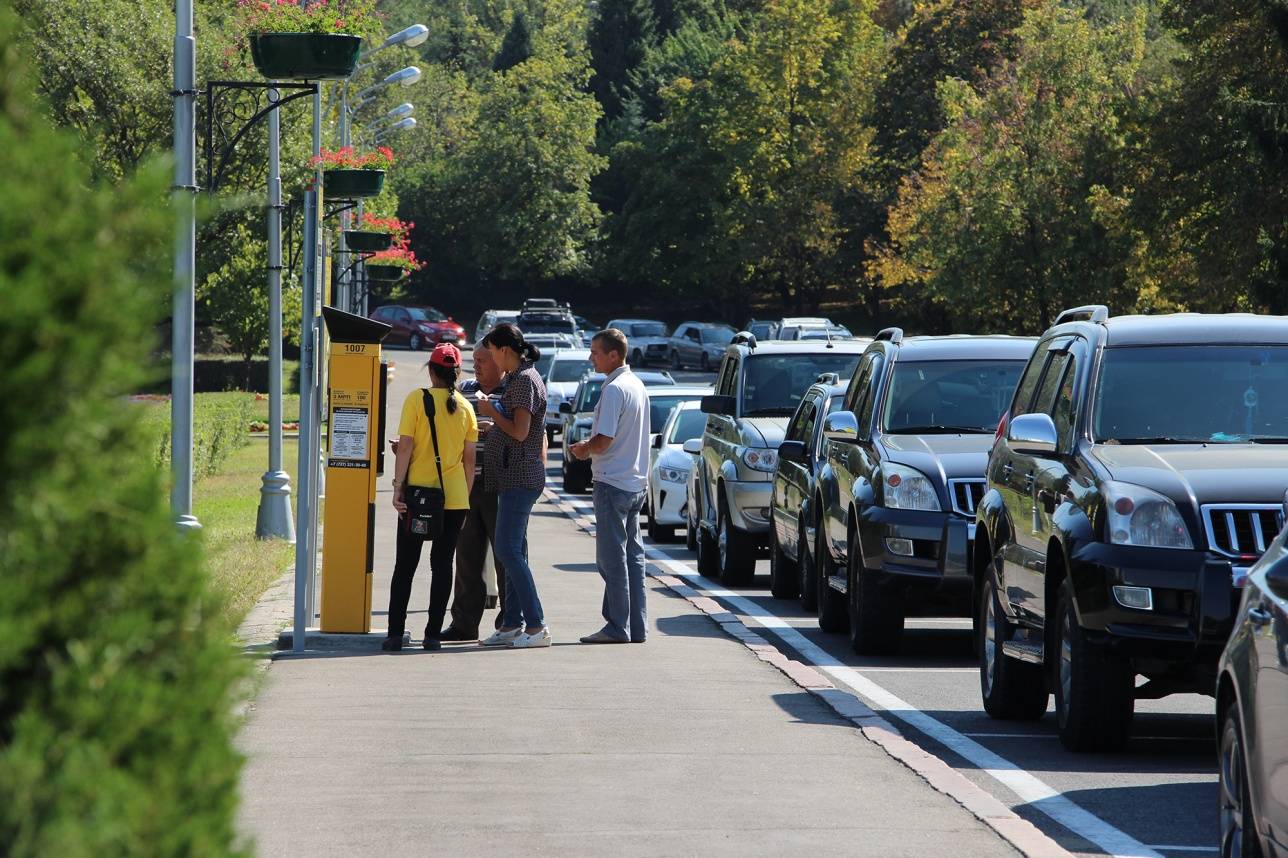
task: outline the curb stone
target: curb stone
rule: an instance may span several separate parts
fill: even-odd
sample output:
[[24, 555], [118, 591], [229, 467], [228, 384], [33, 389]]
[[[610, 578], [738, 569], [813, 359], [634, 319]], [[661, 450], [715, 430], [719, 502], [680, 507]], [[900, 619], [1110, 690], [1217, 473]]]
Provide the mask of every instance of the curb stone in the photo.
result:
[[[852, 693], [838, 688], [814, 667], [786, 657], [772, 644], [712, 598], [704, 595], [678, 577], [665, 573], [650, 561], [648, 574], [717, 623], [721, 630], [740, 641], [758, 659], [778, 669], [795, 684], [820, 699], [842, 718], [854, 724], [866, 738], [915, 773], [934, 789], [955, 801], [1028, 858], [1071, 858], [1071, 854], [1030, 822], [1019, 816], [1001, 801], [940, 759], [905, 738], [897, 728]], [[594, 520], [572, 506], [548, 487], [543, 496], [589, 534], [595, 534]]]

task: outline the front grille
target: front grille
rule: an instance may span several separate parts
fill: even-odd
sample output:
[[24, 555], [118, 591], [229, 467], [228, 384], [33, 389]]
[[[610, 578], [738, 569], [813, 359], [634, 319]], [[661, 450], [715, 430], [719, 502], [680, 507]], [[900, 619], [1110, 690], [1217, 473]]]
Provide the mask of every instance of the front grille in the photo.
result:
[[1214, 551], [1228, 557], [1242, 559], [1254, 559], [1260, 556], [1277, 535], [1284, 524], [1282, 506], [1271, 504], [1242, 505], [1236, 504], [1212, 504], [1201, 507], [1209, 547]]
[[949, 480], [948, 485], [953, 511], [962, 516], [974, 520], [977, 506], [984, 496], [986, 489], [986, 481], [982, 479]]

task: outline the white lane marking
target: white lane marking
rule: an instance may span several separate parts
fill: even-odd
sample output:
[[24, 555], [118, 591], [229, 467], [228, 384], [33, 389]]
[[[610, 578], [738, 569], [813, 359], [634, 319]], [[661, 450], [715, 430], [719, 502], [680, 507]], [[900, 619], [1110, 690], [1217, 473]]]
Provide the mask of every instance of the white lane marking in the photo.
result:
[[1028, 805], [1116, 858], [1164, 858], [1160, 853], [1077, 805], [1056, 789], [1017, 765], [912, 706], [862, 674], [860, 670], [846, 665], [809, 640], [792, 626], [753, 601], [726, 589], [711, 586], [684, 561], [650, 545], [647, 552], [696, 590], [729, 603], [758, 625], [771, 630], [808, 661], [876, 706], [947, 747], [1008, 788]]

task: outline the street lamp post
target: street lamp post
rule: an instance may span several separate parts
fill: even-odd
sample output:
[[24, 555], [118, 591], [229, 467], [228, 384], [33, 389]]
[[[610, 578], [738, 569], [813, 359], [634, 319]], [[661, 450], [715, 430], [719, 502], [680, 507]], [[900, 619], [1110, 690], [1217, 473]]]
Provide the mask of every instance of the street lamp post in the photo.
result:
[[[408, 115], [414, 110], [414, 106], [409, 103], [405, 103], [390, 111], [381, 121], [387, 120], [399, 115], [404, 118], [383, 130], [382, 134], [373, 134], [373, 140], [377, 141], [386, 134], [408, 129], [415, 127], [417, 121]], [[360, 296], [356, 303], [356, 313], [366, 316], [368, 312], [369, 284], [366, 274], [364, 262], [357, 267], [361, 269], [362, 276]], [[371, 132], [373, 125], [363, 126], [363, 131]], [[360, 217], [362, 212], [362, 202], [360, 199], [358, 209]]]
[[193, 25], [193, 0], [177, 0], [173, 82], [174, 112], [174, 184], [172, 196], [176, 212], [172, 330], [171, 412], [171, 509], [179, 527], [190, 530], [201, 528], [192, 513], [193, 369], [194, 359], [195, 262], [196, 127], [195, 39]]

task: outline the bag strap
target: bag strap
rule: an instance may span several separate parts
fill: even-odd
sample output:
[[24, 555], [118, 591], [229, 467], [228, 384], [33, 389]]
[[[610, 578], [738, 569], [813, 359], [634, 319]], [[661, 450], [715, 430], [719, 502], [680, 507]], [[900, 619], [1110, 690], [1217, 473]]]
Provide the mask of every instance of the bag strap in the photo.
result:
[[422, 389], [424, 410], [429, 421], [436, 468], [441, 490], [446, 491], [445, 483], [441, 466], [441, 460], [437, 435], [435, 418], [436, 410], [435, 403], [429, 388]]

